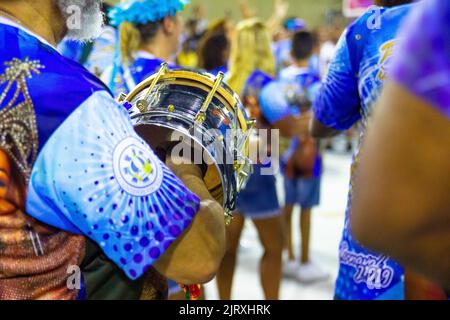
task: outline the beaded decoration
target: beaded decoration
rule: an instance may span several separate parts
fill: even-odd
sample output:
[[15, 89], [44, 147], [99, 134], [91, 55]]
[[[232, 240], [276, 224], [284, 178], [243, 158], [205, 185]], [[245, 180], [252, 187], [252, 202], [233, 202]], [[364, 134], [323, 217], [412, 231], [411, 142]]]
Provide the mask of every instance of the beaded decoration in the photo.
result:
[[183, 291], [185, 295], [185, 299], [189, 301], [194, 301], [199, 300], [202, 294], [201, 287], [202, 286], [197, 284], [195, 285], [184, 285], [180, 284], [180, 286]]
[[28, 58], [21, 60], [15, 58], [11, 61], [5, 62], [5, 70], [4, 74], [0, 75], [0, 86], [6, 85], [0, 96], [0, 146], [9, 156], [24, 176], [27, 183], [29, 179], [32, 166], [37, 156], [39, 143], [35, 111], [27, 86], [26, 80], [31, 78], [33, 74], [40, 74], [40, 70], [45, 67], [37, 60], [30, 61]]

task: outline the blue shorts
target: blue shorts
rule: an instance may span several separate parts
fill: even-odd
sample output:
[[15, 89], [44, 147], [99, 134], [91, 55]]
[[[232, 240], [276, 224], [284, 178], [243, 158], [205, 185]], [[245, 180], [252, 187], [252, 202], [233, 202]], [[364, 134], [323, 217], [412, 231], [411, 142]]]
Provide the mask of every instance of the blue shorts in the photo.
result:
[[284, 176], [285, 201], [286, 205], [299, 205], [303, 208], [312, 208], [319, 205], [320, 203], [321, 178], [308, 178], [290, 179]]
[[236, 204], [236, 211], [251, 219], [265, 219], [280, 216], [282, 212], [278, 199], [276, 184], [276, 180], [274, 176], [268, 176], [260, 175], [258, 168], [255, 168], [255, 173], [250, 178], [245, 188], [238, 196]]

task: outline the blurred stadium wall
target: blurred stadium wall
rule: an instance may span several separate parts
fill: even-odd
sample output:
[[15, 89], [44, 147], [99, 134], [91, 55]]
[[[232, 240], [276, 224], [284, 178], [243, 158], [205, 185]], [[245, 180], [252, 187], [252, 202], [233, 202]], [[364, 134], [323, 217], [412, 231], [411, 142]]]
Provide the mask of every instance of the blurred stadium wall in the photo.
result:
[[[338, 13], [342, 13], [342, 0], [289, 0], [290, 6], [288, 17], [297, 16], [305, 19], [309, 26], [313, 28], [328, 21]], [[220, 18], [228, 15], [237, 21], [241, 18], [239, 8], [239, 0], [191, 0], [190, 8], [187, 11], [187, 16], [191, 16], [192, 9], [197, 5], [201, 5], [204, 7], [206, 14], [206, 18], [211, 19]], [[258, 16], [266, 20], [273, 12], [273, 0], [247, 0], [253, 10], [255, 10]], [[110, 0], [106, 2], [113, 3], [118, 1]]]

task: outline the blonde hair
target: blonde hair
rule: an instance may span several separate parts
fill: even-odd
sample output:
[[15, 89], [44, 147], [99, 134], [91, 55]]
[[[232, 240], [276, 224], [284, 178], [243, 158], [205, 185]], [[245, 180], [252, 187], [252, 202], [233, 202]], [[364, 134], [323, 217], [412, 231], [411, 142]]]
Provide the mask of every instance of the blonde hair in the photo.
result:
[[131, 64], [133, 60], [133, 54], [140, 49], [142, 40], [140, 31], [134, 26], [136, 25], [126, 21], [121, 24], [119, 29], [120, 45], [120, 51], [122, 59], [122, 63], [125, 65]]
[[238, 93], [241, 94], [248, 79], [254, 71], [259, 70], [268, 74], [274, 77], [276, 70], [276, 64], [271, 45], [271, 37], [267, 27], [260, 19], [253, 18], [242, 21], [238, 24], [232, 41], [230, 61], [229, 65], [230, 69], [228, 81], [229, 86]]

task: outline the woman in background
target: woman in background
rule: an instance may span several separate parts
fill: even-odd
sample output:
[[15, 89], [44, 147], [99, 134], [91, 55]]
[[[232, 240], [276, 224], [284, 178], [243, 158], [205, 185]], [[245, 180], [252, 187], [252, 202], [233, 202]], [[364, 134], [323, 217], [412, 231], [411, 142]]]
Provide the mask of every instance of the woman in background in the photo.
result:
[[212, 23], [204, 35], [199, 44], [198, 51], [198, 57], [199, 67], [216, 76], [220, 72], [228, 73], [228, 62], [230, 55], [230, 46], [234, 27], [231, 21], [225, 18]]
[[119, 28], [119, 42], [114, 63], [103, 74], [102, 79], [110, 88], [117, 97], [122, 92], [127, 93], [143, 80], [157, 71], [163, 62], [172, 62], [180, 47], [180, 40], [183, 27], [183, 23], [179, 12], [183, 10], [188, 1], [182, 0], [169, 1], [165, 4], [158, 0], [127, 0], [116, 5], [109, 13], [112, 25]]
[[[255, 166], [255, 172], [245, 189], [240, 195], [237, 201], [237, 211], [234, 219], [227, 232], [229, 246], [227, 252], [217, 276], [220, 298], [226, 300], [231, 299], [232, 283], [234, 274], [237, 250], [242, 230], [244, 226], [245, 218], [249, 218], [253, 221], [264, 249], [264, 254], [261, 260], [260, 268], [262, 285], [266, 299], [274, 300], [279, 298], [279, 292], [281, 276], [282, 252], [283, 243], [282, 212], [278, 200], [274, 175], [262, 175], [261, 170], [268, 165], [258, 162]], [[258, 19], [248, 19], [238, 24], [231, 47], [230, 71], [227, 75], [227, 82], [234, 90], [240, 94], [251, 116], [257, 119], [257, 128], [271, 128], [259, 110], [258, 96], [264, 85], [271, 81], [275, 73], [275, 61], [271, 48], [271, 38], [267, 28], [263, 22]], [[268, 149], [270, 154], [270, 145]]]

